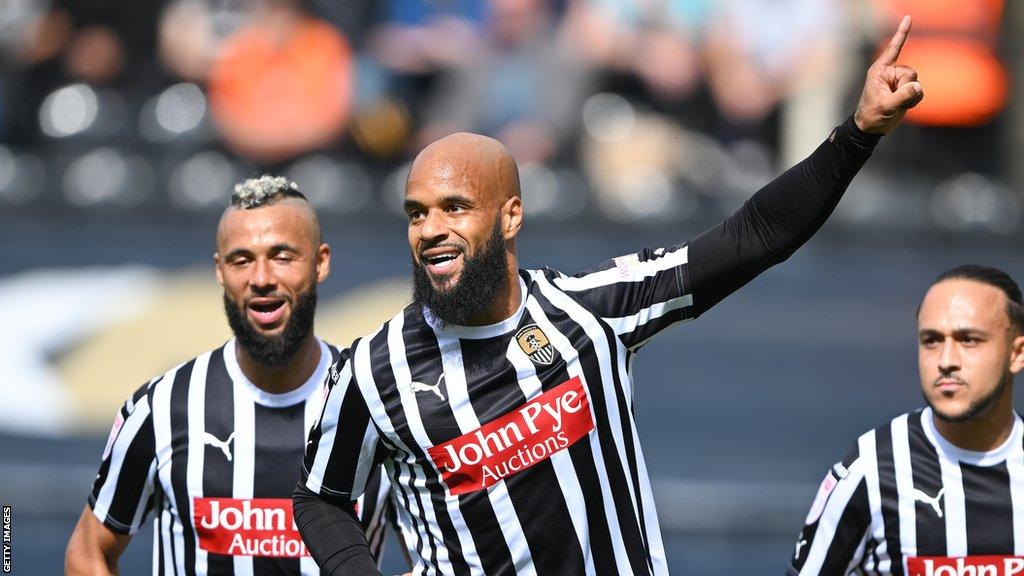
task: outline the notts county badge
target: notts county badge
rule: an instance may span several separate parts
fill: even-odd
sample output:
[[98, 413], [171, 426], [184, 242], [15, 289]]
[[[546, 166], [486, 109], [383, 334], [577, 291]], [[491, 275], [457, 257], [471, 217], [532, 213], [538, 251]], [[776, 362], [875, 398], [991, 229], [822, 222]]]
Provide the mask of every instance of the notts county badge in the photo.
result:
[[555, 351], [549, 340], [543, 331], [536, 324], [532, 324], [522, 328], [516, 333], [515, 337], [521, 349], [534, 363], [548, 365], [553, 362], [555, 355]]

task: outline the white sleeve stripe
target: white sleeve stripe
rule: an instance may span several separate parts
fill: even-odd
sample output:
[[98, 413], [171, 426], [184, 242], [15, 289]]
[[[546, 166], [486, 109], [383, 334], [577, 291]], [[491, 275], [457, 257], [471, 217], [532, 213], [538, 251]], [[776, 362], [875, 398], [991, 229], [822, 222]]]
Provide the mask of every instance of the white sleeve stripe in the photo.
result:
[[[554, 279], [554, 284], [564, 291], [581, 291], [624, 282], [640, 282], [661, 272], [687, 264], [688, 260], [688, 246], [684, 246], [678, 250], [666, 253], [662, 256], [654, 259], [632, 263], [627, 270], [622, 267], [616, 266], [580, 277], [562, 277]], [[628, 255], [619, 258], [629, 258], [636, 255]]]
[[851, 499], [857, 488], [863, 480], [862, 460], [858, 459], [849, 466], [850, 476], [839, 482], [830, 496], [818, 521], [818, 527], [815, 533], [807, 559], [799, 574], [818, 574], [827, 557], [828, 552], [844, 513]]
[[321, 492], [323, 480], [329, 463], [338, 425], [338, 419], [348, 388], [352, 383], [351, 378], [352, 374], [350, 358], [343, 367], [340, 373], [338, 382], [332, 387], [324, 404], [320, 425], [321, 433], [312, 469], [308, 471], [306, 486], [309, 490], [317, 494]]
[[691, 293], [659, 303], [641, 310], [635, 314], [622, 317], [611, 317], [603, 318], [615, 331], [618, 336], [631, 332], [648, 323], [676, 310], [692, 306], [694, 301]]
[[[110, 453], [110, 465], [103, 485], [98, 494], [92, 511], [100, 522], [107, 522], [109, 509], [114, 499], [121, 470], [124, 464], [124, 460], [131, 445], [144, 423], [150, 412], [148, 401], [137, 406], [133, 413], [128, 417], [116, 439]], [[116, 524], [122, 525], [119, 519], [110, 519]], [[126, 528], [134, 528], [125, 524]]]

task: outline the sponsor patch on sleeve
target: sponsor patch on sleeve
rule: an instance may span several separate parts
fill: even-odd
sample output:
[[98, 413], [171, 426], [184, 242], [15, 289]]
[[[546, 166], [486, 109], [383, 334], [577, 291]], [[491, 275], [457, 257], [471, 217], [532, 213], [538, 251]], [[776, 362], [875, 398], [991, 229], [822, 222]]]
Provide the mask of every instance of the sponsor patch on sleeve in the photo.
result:
[[118, 411], [103, 452], [102, 459], [106, 461], [109, 457], [114, 443], [125, 421], [121, 410]]
[[848, 473], [840, 477], [836, 472], [836, 466], [842, 466], [840, 462], [835, 465], [827, 472], [819, 487], [818, 491], [805, 520], [805, 525], [809, 525], [813, 524], [819, 520], [824, 510], [826, 504], [831, 493], [838, 483], [841, 477], [845, 477]]
[[625, 279], [629, 278], [632, 276], [634, 268], [639, 262], [639, 256], [636, 254], [630, 254], [621, 256], [615, 258], [614, 261], [619, 274], [620, 278]]

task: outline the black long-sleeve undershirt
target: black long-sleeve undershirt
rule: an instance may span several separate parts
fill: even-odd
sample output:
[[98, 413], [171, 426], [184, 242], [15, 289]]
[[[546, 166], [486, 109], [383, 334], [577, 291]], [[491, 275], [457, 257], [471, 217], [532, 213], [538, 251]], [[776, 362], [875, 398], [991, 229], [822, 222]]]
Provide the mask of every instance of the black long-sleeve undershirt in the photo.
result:
[[721, 223], [698, 235], [689, 242], [689, 287], [693, 294], [694, 308], [691, 312], [695, 317], [706, 311], [771, 266], [783, 262], [813, 235], [833, 212], [853, 178], [869, 157], [880, 137], [862, 132], [850, 116], [808, 157], [760, 189], [736, 212]]
[[[693, 289], [695, 316], [704, 312], [771, 266], [784, 261], [816, 232], [832, 213], [852, 179], [870, 155], [879, 137], [861, 132], [850, 117], [820, 146], [807, 158], [759, 190], [735, 213], [722, 222], [692, 239], [690, 243], [689, 286]], [[306, 489], [300, 482], [293, 495], [295, 521], [308, 549], [325, 574], [332, 576], [353, 576], [380, 575], [354, 511], [337, 506]]]
[[306, 488], [300, 480], [293, 494], [293, 505], [294, 519], [308, 550], [321, 569], [322, 574], [332, 576], [381, 576], [367, 542], [365, 534], [352, 505], [343, 507], [327, 501]]

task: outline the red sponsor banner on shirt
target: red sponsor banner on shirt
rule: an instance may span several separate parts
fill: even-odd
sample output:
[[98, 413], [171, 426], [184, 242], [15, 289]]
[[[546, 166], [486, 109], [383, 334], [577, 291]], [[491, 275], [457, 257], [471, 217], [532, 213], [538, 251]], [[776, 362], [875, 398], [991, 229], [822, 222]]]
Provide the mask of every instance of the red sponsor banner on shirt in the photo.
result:
[[1017, 575], [1024, 576], [1024, 557], [985, 555], [984, 556], [950, 557], [912, 557], [907, 559], [908, 571], [908, 576], [1012, 576]]
[[309, 555], [293, 520], [292, 501], [286, 498], [267, 498], [245, 499], [195, 497], [193, 501], [194, 524], [199, 541], [200, 548], [212, 553], [236, 556], [284, 557], [293, 558]]
[[439, 470], [451, 494], [458, 495], [487, 488], [508, 477], [550, 458], [554, 453], [564, 450], [589, 433], [594, 427], [587, 395], [579, 377], [574, 377], [499, 418], [484, 425], [476, 430], [429, 449], [428, 453]]

